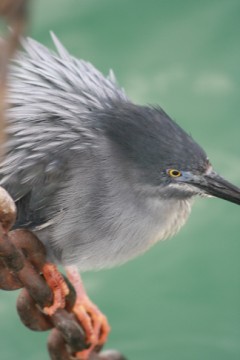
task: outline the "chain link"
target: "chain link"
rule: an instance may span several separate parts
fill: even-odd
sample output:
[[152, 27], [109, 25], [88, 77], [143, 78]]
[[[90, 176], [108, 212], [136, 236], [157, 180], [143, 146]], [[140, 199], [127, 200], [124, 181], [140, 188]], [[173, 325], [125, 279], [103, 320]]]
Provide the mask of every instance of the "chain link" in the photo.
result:
[[[15, 210], [13, 202], [4, 190], [0, 188], [0, 289], [5, 290], [14, 290], [22, 288], [17, 300], [17, 310], [21, 320], [25, 326], [34, 331], [44, 331], [52, 329], [48, 341], [48, 348], [51, 360], [72, 360], [76, 352], [86, 349], [85, 336], [82, 328], [73, 314], [72, 309], [75, 302], [76, 296], [74, 289], [67, 279], [65, 279], [70, 291], [66, 298], [66, 305], [64, 309], [59, 309], [51, 316], [45, 315], [41, 309], [52, 304], [53, 298], [52, 292], [42, 275], [42, 270], [45, 263], [46, 265], [46, 252], [44, 246], [34, 234], [25, 228], [7, 232], [15, 217]], [[119, 360], [124, 359], [118, 352], [112, 351], [113, 352], [93, 353], [90, 357], [91, 360]], [[4, 210], [1, 206], [1, 203], [6, 205]]]

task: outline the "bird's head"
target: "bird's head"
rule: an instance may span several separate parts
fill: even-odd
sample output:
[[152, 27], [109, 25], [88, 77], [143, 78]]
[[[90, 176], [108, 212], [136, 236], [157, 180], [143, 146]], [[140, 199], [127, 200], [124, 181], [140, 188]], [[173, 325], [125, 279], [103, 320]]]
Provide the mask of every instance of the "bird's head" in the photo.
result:
[[117, 157], [123, 159], [123, 165], [133, 185], [137, 189], [152, 196], [157, 196], [168, 199], [187, 199], [196, 195], [205, 196], [213, 196], [224, 199], [240, 205], [240, 189], [236, 187], [217, 174], [213, 169], [204, 150], [179, 126], [160, 108], [138, 106], [128, 103], [116, 105], [102, 113], [100, 121], [105, 133], [107, 137], [113, 145], [114, 152]]

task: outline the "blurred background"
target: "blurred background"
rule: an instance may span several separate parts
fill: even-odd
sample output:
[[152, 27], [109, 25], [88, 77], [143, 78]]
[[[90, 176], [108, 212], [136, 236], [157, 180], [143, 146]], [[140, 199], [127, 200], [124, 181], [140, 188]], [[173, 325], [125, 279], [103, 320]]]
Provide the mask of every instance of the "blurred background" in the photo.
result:
[[[105, 74], [112, 68], [120, 84], [134, 102], [142, 104], [159, 104], [205, 148], [217, 171], [240, 186], [240, 47], [240, 4], [239, 0], [147, 0], [35, 0], [32, 4], [29, 31], [30, 35], [47, 46], [53, 48], [48, 30], [53, 30], [71, 53], [91, 62]], [[189, 221], [180, 233], [171, 240], [158, 244], [143, 256], [121, 267], [101, 272], [84, 274], [85, 285], [91, 297], [108, 316], [113, 330], [106, 348], [117, 348], [131, 360], [149, 360], [153, 359], [172, 360], [240, 360], [240, 207], [217, 199], [197, 199]], [[34, 333], [25, 328], [18, 319], [15, 308], [17, 292], [0, 292], [0, 360], [22, 359], [27, 360], [47, 360], [46, 341], [47, 333]]]

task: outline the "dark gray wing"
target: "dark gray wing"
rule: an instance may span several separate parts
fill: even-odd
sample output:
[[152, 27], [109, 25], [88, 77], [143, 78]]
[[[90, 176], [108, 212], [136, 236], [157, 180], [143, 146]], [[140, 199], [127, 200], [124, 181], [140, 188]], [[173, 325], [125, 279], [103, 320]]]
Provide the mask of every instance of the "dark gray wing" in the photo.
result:
[[111, 101], [127, 99], [124, 93], [116, 84], [112, 72], [107, 79], [89, 63], [76, 59], [69, 54], [52, 33], [53, 40], [58, 51], [58, 55], [31, 39], [23, 40], [23, 47], [25, 51], [19, 52], [10, 69], [7, 119], [9, 124], [6, 157], [0, 168], [0, 184], [8, 190], [16, 202], [19, 210], [18, 225], [42, 223], [55, 214], [59, 209], [53, 209], [46, 218], [44, 209], [52, 203], [55, 194], [71, 172], [68, 166], [70, 159], [96, 145], [96, 138], [89, 121], [92, 111], [100, 109], [104, 106], [111, 106]]

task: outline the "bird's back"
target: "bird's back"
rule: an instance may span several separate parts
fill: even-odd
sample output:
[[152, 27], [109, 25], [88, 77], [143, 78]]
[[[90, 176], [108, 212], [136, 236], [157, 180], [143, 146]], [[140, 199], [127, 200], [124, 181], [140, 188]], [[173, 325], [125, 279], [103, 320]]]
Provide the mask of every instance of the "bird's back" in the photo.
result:
[[56, 54], [32, 39], [27, 39], [22, 42], [24, 51], [19, 52], [10, 69], [8, 104], [8, 138], [6, 146], [6, 155], [0, 169], [0, 184], [8, 190], [16, 202], [18, 210], [18, 217], [16, 226], [24, 226], [35, 227], [51, 219], [59, 209], [50, 208], [57, 193], [68, 176], [70, 159], [78, 156], [95, 146], [95, 135], [89, 122], [89, 114], [93, 111], [109, 105], [114, 100], [126, 101], [126, 97], [123, 90], [118, 87], [111, 71], [107, 79], [89, 63], [72, 57], [65, 49], [56, 37], [52, 34], [53, 41], [58, 51]]

